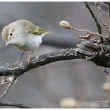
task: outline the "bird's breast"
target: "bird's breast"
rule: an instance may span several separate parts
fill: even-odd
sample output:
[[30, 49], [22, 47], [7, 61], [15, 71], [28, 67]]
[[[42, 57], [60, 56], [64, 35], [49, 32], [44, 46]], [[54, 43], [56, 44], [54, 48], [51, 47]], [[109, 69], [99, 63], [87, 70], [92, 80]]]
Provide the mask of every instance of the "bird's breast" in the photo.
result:
[[25, 45], [21, 46], [23, 47], [18, 47], [22, 50], [27, 51], [31, 51], [37, 49], [42, 42], [42, 37], [31, 37], [33, 38], [29, 37], [27, 39], [26, 37]]

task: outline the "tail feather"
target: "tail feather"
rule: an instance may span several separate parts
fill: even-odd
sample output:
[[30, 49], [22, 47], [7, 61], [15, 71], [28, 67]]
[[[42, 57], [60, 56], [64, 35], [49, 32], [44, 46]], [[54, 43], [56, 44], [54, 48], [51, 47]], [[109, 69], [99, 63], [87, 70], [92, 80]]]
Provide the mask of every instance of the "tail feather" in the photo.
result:
[[42, 37], [47, 36], [45, 35], [52, 33], [48, 31], [46, 33], [45, 31], [42, 35]]

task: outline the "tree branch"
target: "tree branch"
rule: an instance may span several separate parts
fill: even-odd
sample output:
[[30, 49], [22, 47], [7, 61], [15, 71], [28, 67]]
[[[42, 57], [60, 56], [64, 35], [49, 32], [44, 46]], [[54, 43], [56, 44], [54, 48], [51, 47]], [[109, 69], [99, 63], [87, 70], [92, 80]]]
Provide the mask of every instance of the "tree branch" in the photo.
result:
[[[99, 49], [102, 48], [102, 44], [100, 48], [100, 44], [98, 45], [95, 44], [97, 43], [91, 43], [91, 41], [86, 41], [88, 42], [83, 42], [80, 44], [75, 48], [70, 48], [58, 50], [57, 51], [42, 55], [37, 58], [36, 57], [31, 59], [30, 64], [27, 63], [29, 62], [22, 62], [18, 64], [13, 65], [5, 66], [0, 67], [0, 76], [7, 76], [12, 75], [16, 76], [16, 77], [21, 75], [26, 72], [34, 68], [36, 68], [50, 63], [63, 60], [78, 59], [88, 59], [96, 63], [97, 65], [106, 67], [110, 67], [110, 56], [108, 55], [110, 52], [110, 48], [108, 48], [108, 46], [103, 47], [103, 52]], [[105, 52], [106, 50], [107, 54], [105, 54]]]
[[5, 76], [14, 75], [18, 76], [24, 73], [25, 72], [29, 71], [31, 69], [41, 66], [48, 64], [52, 62], [63, 60], [66, 60], [80, 58], [74, 54], [76, 54], [75, 51], [76, 53], [75, 49], [69, 48], [71, 49], [62, 49], [57, 51], [42, 55], [38, 58], [33, 58], [30, 62], [30, 64], [27, 63], [29, 62], [22, 62], [18, 65], [10, 65], [9, 67], [5, 66], [0, 67], [0, 76]]
[[11, 102], [0, 102], [0, 106], [11, 106], [19, 108], [31, 108], [22, 104], [18, 104]]
[[99, 12], [100, 16], [102, 20], [103, 25], [105, 28], [108, 33], [108, 27], [107, 23], [106, 18], [102, 10], [100, 2], [96, 2], [96, 5]]
[[13, 84], [16, 79], [16, 77], [14, 76], [10, 78], [12, 78], [12, 80], [10, 80], [8, 85], [5, 90], [0, 96], [0, 100], [1, 100], [5, 97], [8, 92], [10, 88]]
[[89, 11], [92, 17], [96, 24], [99, 34], [102, 34], [102, 32], [100, 24], [97, 19], [95, 15], [87, 2], [84, 2], [86, 7]]
[[108, 38], [110, 42], [110, 3], [108, 3], [108, 7], [109, 19], [109, 27], [108, 30], [109, 28], [108, 33]]

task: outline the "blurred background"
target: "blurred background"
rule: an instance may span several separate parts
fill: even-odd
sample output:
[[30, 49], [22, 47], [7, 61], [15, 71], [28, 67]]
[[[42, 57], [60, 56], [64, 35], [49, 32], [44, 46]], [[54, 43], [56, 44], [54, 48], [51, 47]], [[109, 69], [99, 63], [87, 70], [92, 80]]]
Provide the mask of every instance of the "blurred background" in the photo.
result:
[[[102, 85], [106, 79], [106, 75], [107, 74], [103, 73], [102, 67], [97, 66], [97, 65], [90, 61], [81, 60], [75, 59], [77, 60], [71, 60], [55, 62], [35, 69], [29, 71], [18, 78], [17, 82], [11, 88], [7, 95], [4, 99], [4, 101], [13, 101], [17, 103], [21, 103], [28, 106], [33, 107], [60, 107], [60, 103], [63, 98], [69, 97], [74, 98], [78, 100], [90, 101], [105, 100], [107, 96], [102, 89]], [[59, 21], [64, 20], [68, 21], [76, 27], [92, 31], [97, 32], [96, 26], [89, 12], [85, 7], [84, 3], [72, 2], [0, 2], [0, 31], [6, 25], [13, 21], [20, 19], [25, 19], [29, 20], [43, 28], [47, 31], [51, 31], [53, 33], [43, 38], [43, 43], [38, 50], [34, 52], [33, 56], [38, 56], [42, 54], [51, 52], [59, 49], [72, 47], [76, 44], [80, 43], [81, 41], [76, 33], [70, 30], [65, 30], [59, 26]], [[22, 52], [13, 47], [9, 46], [4, 48], [4, 42], [0, 36], [0, 66], [4, 65], [7, 63], [11, 64], [15, 62]], [[29, 54], [27, 52], [22, 60], [26, 60], [25, 58]]]

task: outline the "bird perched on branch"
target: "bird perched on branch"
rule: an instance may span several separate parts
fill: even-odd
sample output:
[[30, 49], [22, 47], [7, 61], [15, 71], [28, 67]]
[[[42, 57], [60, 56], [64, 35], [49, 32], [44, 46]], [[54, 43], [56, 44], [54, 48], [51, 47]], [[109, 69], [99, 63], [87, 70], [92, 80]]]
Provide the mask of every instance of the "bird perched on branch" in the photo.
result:
[[[25, 51], [31, 51], [31, 55], [32, 53], [32, 52], [38, 48], [42, 42], [42, 40], [43, 36], [44, 36], [50, 33], [51, 32], [46, 32], [41, 28], [31, 22], [27, 20], [17, 20], [13, 22], [3, 28], [2, 33], [2, 39], [6, 42], [5, 46], [10, 45], [12, 45], [23, 51], [20, 57], [17, 61], [18, 62], [19, 62]], [[30, 62], [31, 56], [30, 57], [28, 61]]]

